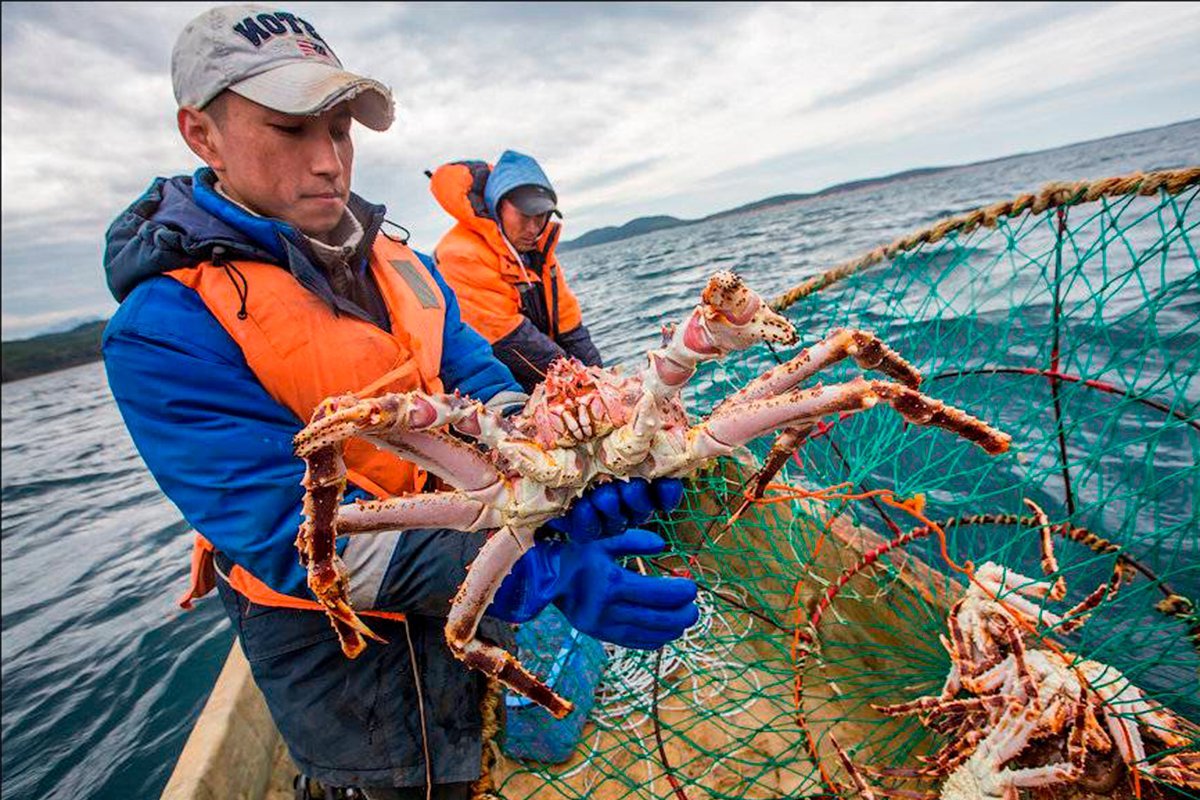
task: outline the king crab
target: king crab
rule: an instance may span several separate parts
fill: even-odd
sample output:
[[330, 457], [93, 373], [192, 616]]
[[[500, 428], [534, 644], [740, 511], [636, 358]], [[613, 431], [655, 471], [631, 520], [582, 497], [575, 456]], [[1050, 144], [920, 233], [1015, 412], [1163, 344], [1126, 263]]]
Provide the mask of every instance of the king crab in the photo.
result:
[[[835, 740], [836, 753], [863, 797], [886, 796], [951, 800], [1017, 800], [1019, 789], [1079, 784], [1085, 789], [1111, 793], [1118, 777], [1087, 775], [1089, 753], [1116, 754], [1129, 769], [1158, 781], [1200, 790], [1200, 756], [1196, 726], [1149, 699], [1114, 667], [1078, 657], [1047, 641], [1047, 647], [1029, 648], [1025, 638], [1052, 630], [1068, 632], [1081, 626], [1091, 610], [1117, 592], [1125, 572], [1119, 563], [1111, 579], [1063, 614], [1050, 613], [1032, 600], [1064, 600], [1067, 588], [1063, 577], [1039, 582], [989, 561], [976, 570], [962, 598], [953, 605], [948, 616], [948, 637], [940, 637], [952, 660], [941, 694], [875, 709], [888, 716], [918, 715], [926, 726], [947, 736], [949, 741], [931, 757], [919, 757], [925, 768], [871, 770], [885, 776], [945, 778], [937, 795], [901, 789], [873, 789]], [[1011, 765], [1037, 741], [1065, 742], [1066, 760], [1026, 767]], [[1047, 516], [1036, 504], [1026, 499], [1040, 525], [1043, 572], [1048, 576], [1058, 572]], [[1151, 764], [1147, 762], [1146, 735], [1173, 751]]]
[[[330, 617], [346, 654], [353, 658], [366, 646], [363, 636], [378, 639], [348, 604], [348, 576], [334, 549], [337, 535], [434, 527], [469, 531], [495, 529], [473, 562], [451, 605], [445, 635], [453, 654], [470, 667], [480, 669], [562, 718], [573, 708], [501, 648], [475, 637], [477, 624], [515, 562], [533, 545], [535, 530], [564, 513], [587, 487], [612, 479], [684, 476], [713, 457], [733, 454], [752, 439], [785, 427], [809, 424], [829, 414], [861, 412], [883, 401], [912, 423], [942, 427], [996, 454], [1008, 449], [1009, 437], [962, 411], [917, 392], [921, 374], [872, 334], [857, 330], [839, 330], [787, 362], [774, 367], [722, 402], [701, 424], [691, 426], [678, 395], [699, 364], [762, 341], [790, 345], [798, 339], [794, 327], [730, 272], [711, 277], [697, 306], [682, 325], [664, 334], [664, 347], [650, 351], [644, 369], [630, 376], [565, 359], [555, 362], [520, 413], [506, 418], [461, 395], [408, 392], [361, 399], [352, 395], [329, 398], [316, 408], [310, 424], [295, 437], [295, 453], [306, 461], [304, 516], [297, 542], [311, 589]], [[340, 505], [347, 479], [341, 451], [349, 437], [361, 437], [433, 473], [451, 490]], [[843, 383], [797, 390], [799, 382], [848, 357], [895, 380], [854, 379]], [[476, 447], [448, 433], [451, 429], [476, 441]]]

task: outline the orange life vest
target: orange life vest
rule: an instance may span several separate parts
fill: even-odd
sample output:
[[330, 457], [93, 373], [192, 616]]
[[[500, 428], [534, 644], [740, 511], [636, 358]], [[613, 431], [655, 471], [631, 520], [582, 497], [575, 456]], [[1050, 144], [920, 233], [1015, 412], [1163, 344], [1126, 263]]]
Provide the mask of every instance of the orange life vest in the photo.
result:
[[439, 271], [457, 295], [463, 320], [493, 344], [513, 332], [522, 323], [519, 283], [537, 283], [541, 286], [552, 329], [560, 333], [570, 332], [583, 323], [578, 300], [568, 286], [555, 252], [560, 225], [549, 223], [539, 239], [537, 248], [545, 252], [546, 258], [542, 276], [524, 267], [483, 204], [483, 190], [488, 172], [478, 162], [474, 170], [468, 163], [456, 162], [442, 165], [431, 176], [430, 190], [441, 206], [459, 222], [439, 242], [435, 251]]
[[[445, 312], [441, 290], [412, 249], [380, 235], [375, 241], [368, 264], [390, 314], [391, 333], [365, 320], [335, 312], [326, 302], [304, 288], [288, 270], [267, 263], [235, 261], [218, 266], [211, 262], [165, 273], [196, 291], [215, 318], [240, 347], [251, 370], [269, 394], [306, 423], [317, 405], [328, 396], [351, 393], [367, 396], [379, 393], [418, 390], [434, 393], [444, 390], [439, 377]], [[359, 440], [350, 440], [344, 452], [348, 480], [379, 498], [420, 490], [426, 474], [408, 462]], [[236, 564], [227, 577], [231, 586], [259, 605], [322, 610], [315, 601], [278, 593]], [[216, 586], [212, 544], [198, 532], [192, 556], [191, 586], [178, 602], [185, 609]], [[363, 611], [381, 616], [403, 617], [392, 613]]]

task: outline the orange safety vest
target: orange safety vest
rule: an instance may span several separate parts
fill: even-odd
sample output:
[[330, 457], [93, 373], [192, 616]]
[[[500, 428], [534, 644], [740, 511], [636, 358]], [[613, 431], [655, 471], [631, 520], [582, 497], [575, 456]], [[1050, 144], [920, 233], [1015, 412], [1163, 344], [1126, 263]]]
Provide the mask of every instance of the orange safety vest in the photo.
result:
[[435, 253], [439, 272], [456, 294], [463, 320], [493, 344], [512, 333], [522, 323], [519, 283], [540, 283], [552, 329], [561, 333], [570, 332], [583, 323], [577, 299], [569, 287], [555, 252], [560, 225], [553, 222], [547, 225], [536, 246], [547, 254], [542, 276], [524, 268], [503, 237], [495, 220], [489, 216], [483, 204], [483, 192], [487, 175], [481, 164], [455, 162], [442, 165], [431, 175], [430, 190], [443, 209], [457, 220], [457, 224], [439, 240]]
[[[288, 270], [272, 264], [242, 261], [203, 264], [165, 273], [196, 291], [215, 318], [240, 347], [251, 370], [269, 394], [303, 421], [308, 421], [317, 405], [329, 396], [351, 393], [368, 396], [378, 393], [420, 390], [434, 394], [443, 391], [440, 374], [445, 309], [442, 294], [430, 272], [411, 249], [381, 235], [375, 241], [368, 264], [388, 309], [392, 329], [390, 333], [369, 322], [333, 311], [326, 302], [304, 288]], [[379, 498], [420, 490], [426, 474], [414, 465], [356, 438], [346, 443], [344, 455], [348, 480]], [[317, 602], [277, 592], [237, 564], [228, 576], [230, 585], [257, 605], [323, 610]], [[192, 554], [191, 585], [178, 602], [185, 610], [215, 587], [214, 546], [198, 532]], [[392, 612], [363, 611], [377, 616], [404, 618]]]

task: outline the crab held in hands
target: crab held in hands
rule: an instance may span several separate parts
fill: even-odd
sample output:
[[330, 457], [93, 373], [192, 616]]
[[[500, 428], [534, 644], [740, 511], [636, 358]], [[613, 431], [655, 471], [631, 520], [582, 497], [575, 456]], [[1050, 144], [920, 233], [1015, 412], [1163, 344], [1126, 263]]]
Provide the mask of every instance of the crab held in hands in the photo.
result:
[[[787, 345], [797, 341], [796, 329], [731, 272], [710, 277], [699, 304], [637, 374], [627, 375], [565, 359], [553, 363], [521, 413], [506, 418], [459, 394], [399, 393], [361, 399], [351, 395], [328, 399], [315, 410], [311, 423], [294, 438], [295, 453], [306, 461], [304, 519], [297, 540], [312, 590], [329, 615], [347, 655], [354, 658], [365, 645], [364, 636], [376, 638], [347, 601], [348, 577], [333, 548], [337, 536], [375, 531], [438, 527], [469, 531], [496, 529], [472, 564], [450, 607], [445, 635], [453, 654], [469, 666], [483, 671], [562, 718], [572, 708], [503, 649], [475, 637], [477, 624], [515, 563], [533, 544], [538, 527], [562, 515], [587, 487], [612, 479], [682, 477], [712, 458], [731, 454], [756, 437], [782, 429], [811, 423], [827, 415], [867, 410], [882, 400], [912, 423], [945, 428], [995, 454], [1007, 450], [1009, 437], [964, 412], [919, 393], [920, 373], [870, 333], [842, 329], [760, 376], [723, 402], [700, 424], [690, 424], [679, 395], [699, 364], [764, 341]], [[360, 437], [438, 476], [451, 490], [341, 505], [347, 474], [340, 454], [349, 437]], [[797, 390], [800, 382], [847, 356], [893, 380], [857, 379], [838, 384]], [[451, 428], [482, 446], [476, 447], [449, 433]]]

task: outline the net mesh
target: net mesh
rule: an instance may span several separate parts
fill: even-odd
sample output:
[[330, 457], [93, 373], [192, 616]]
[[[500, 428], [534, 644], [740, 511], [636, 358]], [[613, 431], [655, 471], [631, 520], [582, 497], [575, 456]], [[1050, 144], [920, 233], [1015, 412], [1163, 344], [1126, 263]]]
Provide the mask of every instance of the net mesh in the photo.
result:
[[[1124, 719], [1143, 734], [1147, 755], [1132, 772], [1100, 739], [1089, 743], [1084, 779], [1021, 791], [1023, 796], [1200, 796], [1200, 789], [1150, 778], [1148, 769], [1166, 758], [1198, 758], [1191, 723], [1200, 722], [1200, 624], [1190, 600], [1200, 595], [1200, 262], [1196, 250], [1200, 169], [1181, 182], [1091, 198], [1085, 191], [1060, 192], [1054, 203], [1017, 205], [981, 224], [943, 226], [936, 237], [923, 237], [776, 301], [811, 344], [839, 326], [872, 330], [923, 372], [922, 391], [977, 415], [1013, 436], [1012, 450], [995, 458], [942, 430], [913, 426], [885, 408], [834, 420], [816, 430], [780, 471], [773, 488], [730, 523], [744, 499], [752, 467], [722, 460], [692, 478], [684, 504], [660, 528], [670, 543], [668, 554], [643, 564], [649, 571], [687, 570], [701, 584], [701, 620], [684, 638], [656, 653], [613, 650], [581, 741], [570, 761], [555, 765], [501, 758], [493, 783], [502, 797], [629, 797], [752, 798], [940, 792], [945, 776], [901, 777], [975, 725], [986, 733], [988, 717], [966, 715], [955, 728], [913, 715], [884, 715], [876, 707], [941, 693], [952, 663], [943, 643], [950, 608], [971, 582], [960, 570], [992, 562], [1021, 575], [1042, 579], [1040, 527], [1023, 500], [1032, 500], [1047, 514], [1066, 598], [1035, 603], [1060, 615], [1121, 573], [1121, 590], [1103, 596], [1083, 626], [1069, 634], [1043, 626], [1023, 634], [1027, 646], [1105, 665], [1111, 683], [1130, 682], [1181, 721], [1184, 742], [1163, 742], [1158, 718], [1110, 704], [1099, 716]], [[699, 416], [749, 380], [794, 352], [761, 347], [703, 367], [688, 400]], [[1040, 766], [1067, 758], [1067, 727], [1036, 737], [1009, 766]], [[850, 379], [861, 371], [850, 361], [821, 374], [825, 383]], [[759, 440], [750, 449], [762, 460], [771, 442]]]

